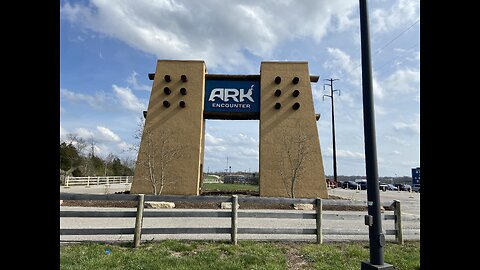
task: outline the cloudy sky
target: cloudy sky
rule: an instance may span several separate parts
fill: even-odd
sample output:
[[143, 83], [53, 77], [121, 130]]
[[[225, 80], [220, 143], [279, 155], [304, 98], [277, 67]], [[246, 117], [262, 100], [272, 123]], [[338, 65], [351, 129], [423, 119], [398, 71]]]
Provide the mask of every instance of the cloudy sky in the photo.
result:
[[[137, 159], [135, 153], [128, 151], [130, 145], [138, 143], [134, 138], [143, 111], [147, 109], [152, 83], [148, 78], [148, 73], [154, 73], [157, 59], [204, 60], [209, 74], [259, 74], [261, 61], [308, 61], [310, 75], [320, 75], [319, 83], [312, 83], [315, 111], [322, 115], [317, 124], [326, 175], [333, 175], [333, 156], [331, 110], [331, 100], [322, 96], [330, 92], [324, 89], [325, 79], [335, 78], [334, 89], [341, 90], [334, 95], [337, 160], [338, 175], [365, 175], [360, 42], [359, 7], [357, 0], [302, 0], [245, 0], [239, 1], [199, 0], [92, 0], [88, 1], [60, 1], [60, 142], [70, 133], [86, 139], [93, 138], [96, 142], [96, 154], [102, 157], [112, 153], [123, 158]], [[375, 111], [378, 168], [379, 176], [409, 176], [411, 168], [420, 166], [420, 37], [420, 0], [369, 0], [369, 13]], [[206, 120], [205, 171], [225, 171], [227, 164], [235, 171], [258, 171], [259, 121], [244, 121]]]

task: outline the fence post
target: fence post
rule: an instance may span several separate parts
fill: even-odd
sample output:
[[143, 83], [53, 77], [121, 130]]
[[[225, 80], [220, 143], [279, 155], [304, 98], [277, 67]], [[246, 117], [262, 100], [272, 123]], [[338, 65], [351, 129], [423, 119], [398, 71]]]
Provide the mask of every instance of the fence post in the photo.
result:
[[398, 244], [404, 244], [403, 237], [401, 217], [401, 204], [399, 200], [394, 200], [393, 205], [394, 205], [395, 225], [395, 229], [396, 233], [395, 235], [395, 239]]
[[317, 198], [316, 201], [316, 220], [317, 238], [317, 242], [318, 244], [322, 244], [323, 242], [322, 223], [322, 202], [321, 198]]
[[87, 186], [85, 187], [90, 187], [90, 182], [89, 184], [90, 180], [90, 176], [88, 176], [87, 179]]
[[66, 176], [65, 181], [65, 187], [70, 187], [68, 186], [69, 184], [69, 176]]
[[231, 228], [231, 242], [235, 245], [237, 245], [238, 240], [237, 235], [238, 215], [238, 195], [232, 195], [232, 205]]
[[138, 200], [136, 217], [134, 235], [134, 248], [139, 247], [141, 240], [141, 234], [143, 218], [144, 206], [144, 194], [139, 194], [138, 196]]

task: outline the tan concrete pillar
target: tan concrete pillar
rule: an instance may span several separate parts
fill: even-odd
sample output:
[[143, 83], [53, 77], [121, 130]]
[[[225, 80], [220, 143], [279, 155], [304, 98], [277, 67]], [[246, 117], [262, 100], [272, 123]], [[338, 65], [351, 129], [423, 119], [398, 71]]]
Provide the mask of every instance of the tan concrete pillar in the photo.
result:
[[[205, 77], [206, 69], [204, 61], [188, 61], [158, 60], [157, 64], [145, 122], [144, 130], [137, 159], [134, 177], [131, 189], [131, 193], [137, 194], [141, 193], [148, 194], [154, 194], [153, 183], [156, 180], [157, 193], [162, 189], [161, 195], [198, 195], [203, 164], [204, 124], [203, 114]], [[182, 81], [182, 75], [186, 76], [186, 81]], [[166, 80], [165, 75], [170, 77], [170, 81]]]
[[[292, 192], [292, 183], [294, 183], [294, 194], [296, 198], [328, 198], [323, 164], [315, 116], [310, 78], [307, 62], [262, 62], [260, 70], [261, 87], [260, 118], [260, 173], [259, 186], [260, 196], [281, 197], [290, 197]], [[293, 81], [295, 77], [299, 77], [297, 84]], [[275, 82], [276, 76], [280, 77], [280, 81]]]

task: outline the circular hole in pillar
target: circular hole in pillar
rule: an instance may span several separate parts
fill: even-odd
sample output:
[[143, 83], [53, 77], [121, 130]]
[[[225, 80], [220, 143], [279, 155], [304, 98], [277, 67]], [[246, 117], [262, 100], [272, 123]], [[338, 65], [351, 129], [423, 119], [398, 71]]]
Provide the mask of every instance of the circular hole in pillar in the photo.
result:
[[295, 84], [298, 84], [299, 80], [299, 77], [294, 77], [292, 81], [294, 85]]
[[169, 101], [165, 100], [164, 102], [163, 100], [163, 105], [168, 108], [169, 106], [170, 108], [170, 104]]
[[275, 109], [277, 109], [277, 110], [281, 108], [281, 104], [280, 103], [276, 103], [275, 105]]
[[182, 82], [187, 82], [188, 80], [186, 75], [184, 74], [180, 76], [182, 77], [181, 78]]
[[300, 104], [297, 102], [293, 104], [292, 107], [294, 110], [298, 110], [300, 108]]
[[300, 93], [299, 90], [294, 90], [292, 94], [294, 97], [298, 97]]
[[170, 75], [165, 75], [164, 78], [166, 82], [170, 82], [171, 80], [171, 79]]
[[186, 88], [182, 88], [181, 87], [180, 92], [182, 95], [186, 95], [187, 93], [187, 92]]
[[184, 102], [183, 100], [179, 102], [180, 107], [185, 108], [186, 106], [185, 100]]
[[280, 76], [276, 76], [275, 78], [275, 82], [276, 84], [280, 84], [281, 80], [281, 77]]
[[171, 91], [169, 87], [165, 87], [164, 89], [164, 93], [167, 95], [170, 95], [171, 93]]
[[275, 90], [274, 94], [276, 95], [274, 96], [278, 96], [277, 97], [281, 95], [281, 91], [282, 90], [279, 89]]

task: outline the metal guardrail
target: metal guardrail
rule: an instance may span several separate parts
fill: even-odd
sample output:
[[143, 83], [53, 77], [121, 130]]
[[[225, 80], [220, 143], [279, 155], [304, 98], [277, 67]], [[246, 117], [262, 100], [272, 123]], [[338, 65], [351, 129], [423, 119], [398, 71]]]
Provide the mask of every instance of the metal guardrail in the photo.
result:
[[[323, 242], [323, 235], [365, 235], [363, 231], [354, 230], [322, 229], [322, 221], [326, 219], [337, 220], [362, 220], [365, 216], [361, 214], [350, 215], [330, 214], [322, 214], [322, 208], [326, 205], [339, 205], [364, 206], [364, 203], [352, 201], [300, 198], [294, 199], [288, 198], [256, 197], [220, 196], [182, 196], [176, 195], [112, 194], [103, 195], [99, 194], [88, 194], [60, 193], [60, 200], [91, 200], [114, 201], [138, 201], [137, 211], [60, 211], [60, 217], [87, 217], [96, 218], [100, 217], [117, 218], [136, 217], [135, 228], [98, 228], [60, 229], [60, 235], [105, 235], [134, 234], [134, 247], [140, 246], [141, 234], [230, 234], [232, 243], [237, 244], [237, 234], [299, 234], [316, 235], [316, 242], [320, 244]], [[197, 218], [205, 217], [214, 218], [231, 218], [231, 228], [204, 228], [142, 228], [143, 217], [154, 218], [169, 218], [174, 217]], [[144, 212], [144, 201], [193, 202], [228, 202], [232, 203], [231, 211], [213, 209], [209, 211], [186, 211], [178, 212], [172, 211], [150, 212]], [[238, 228], [238, 218], [263, 218], [286, 219], [316, 219], [316, 228]], [[289, 211], [261, 212], [244, 212], [238, 209], [238, 205], [246, 202], [264, 204], [276, 203], [289, 204], [313, 204], [316, 212], [305, 212], [293, 213]], [[387, 213], [382, 214], [382, 219], [394, 221], [394, 229], [385, 231], [385, 235], [394, 235], [397, 243], [403, 244], [402, 221], [400, 201], [396, 200], [390, 203], [383, 203]]]

